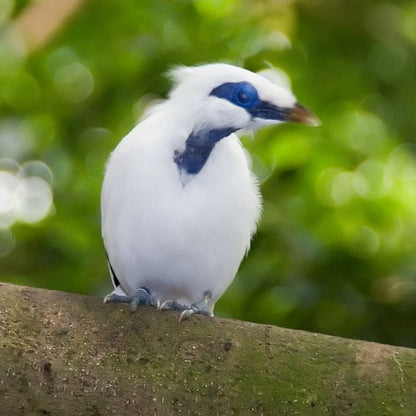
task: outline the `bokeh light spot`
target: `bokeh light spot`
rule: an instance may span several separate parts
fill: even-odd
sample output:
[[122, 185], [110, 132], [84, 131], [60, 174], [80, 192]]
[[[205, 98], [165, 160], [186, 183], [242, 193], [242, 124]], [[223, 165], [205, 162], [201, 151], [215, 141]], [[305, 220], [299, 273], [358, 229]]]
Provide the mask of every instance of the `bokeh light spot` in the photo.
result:
[[[337, 139], [346, 149], [350, 149], [362, 155], [370, 155], [379, 150], [389, 139], [389, 134], [383, 121], [375, 115], [360, 109], [342, 109], [339, 117], [334, 118], [335, 122], [331, 127], [333, 130], [333, 134]], [[341, 109], [335, 109], [337, 113]]]
[[371, 51], [368, 58], [370, 67], [382, 81], [389, 83], [395, 82], [399, 79], [402, 80], [407, 73], [410, 73], [413, 68], [411, 57], [406, 49], [398, 43], [384, 44], [386, 43], [381, 43], [374, 46]]
[[345, 172], [334, 168], [330, 168], [321, 173], [321, 174], [318, 178], [315, 185], [316, 194], [322, 203], [329, 206], [339, 206], [347, 203], [352, 199], [355, 194], [353, 186], [352, 175], [350, 172]]
[[93, 90], [94, 86], [94, 81], [91, 72], [83, 65], [77, 62], [74, 62], [59, 68], [56, 72], [54, 78], [54, 85], [55, 89], [60, 96], [69, 102], [78, 103], [85, 101], [89, 97]]
[[416, 281], [397, 276], [391, 276], [386, 278], [381, 279], [374, 282], [372, 290], [374, 298], [379, 302], [387, 304], [397, 304], [402, 302], [407, 299], [412, 299], [416, 294]]
[[35, 144], [33, 132], [28, 124], [16, 118], [5, 118], [0, 123], [0, 155], [7, 155], [10, 159], [21, 160], [27, 154], [31, 152]]
[[0, 223], [4, 225], [11, 226], [15, 222], [16, 218], [14, 210], [15, 208], [16, 195], [19, 188], [19, 180], [17, 176], [10, 172], [4, 171], [0, 171]]
[[17, 211], [18, 219], [23, 222], [31, 224], [38, 222], [47, 216], [52, 206], [52, 192], [49, 184], [41, 178], [32, 176], [27, 178], [22, 179], [18, 194]]
[[49, 167], [45, 163], [41, 161], [35, 160], [31, 160], [33, 161], [28, 161], [23, 163], [19, 170], [19, 176], [23, 177], [27, 177], [34, 176], [41, 178], [48, 184], [52, 184], [53, 178], [53, 174]]
[[359, 195], [365, 198], [374, 199], [382, 197], [387, 194], [390, 189], [391, 189], [392, 183], [389, 177], [386, 173], [386, 165], [380, 161], [373, 159], [366, 159], [357, 169], [353, 176], [353, 183], [355, 189]]
[[40, 161], [30, 161], [26, 162], [21, 166], [15, 161], [11, 159], [0, 159], [0, 226], [4, 228], [9, 228], [18, 221], [30, 224], [36, 223], [46, 217], [49, 213], [53, 205], [53, 197], [51, 185], [53, 178], [52, 172], [47, 165]]

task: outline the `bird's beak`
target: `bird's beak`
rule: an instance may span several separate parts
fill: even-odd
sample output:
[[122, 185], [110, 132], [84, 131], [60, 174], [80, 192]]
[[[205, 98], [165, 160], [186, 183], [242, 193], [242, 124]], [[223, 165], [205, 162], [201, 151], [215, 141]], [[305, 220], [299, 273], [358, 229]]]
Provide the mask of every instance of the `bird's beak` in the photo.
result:
[[293, 107], [289, 109], [288, 114], [287, 121], [296, 122], [312, 126], [319, 126], [321, 123], [319, 119], [311, 112], [305, 107], [298, 103], [296, 103]]

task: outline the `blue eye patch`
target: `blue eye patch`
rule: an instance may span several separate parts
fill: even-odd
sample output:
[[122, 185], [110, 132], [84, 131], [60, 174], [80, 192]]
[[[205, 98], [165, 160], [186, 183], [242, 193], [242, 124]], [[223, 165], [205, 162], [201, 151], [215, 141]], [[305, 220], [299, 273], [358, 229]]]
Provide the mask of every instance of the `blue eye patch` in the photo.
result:
[[260, 100], [256, 88], [248, 82], [238, 82], [236, 83], [228, 82], [220, 85], [211, 91], [210, 96], [214, 96], [223, 99], [227, 100], [233, 104], [245, 109], [248, 112], [255, 118], [286, 121], [288, 117], [288, 109], [278, 107], [265, 101]]
[[257, 91], [254, 86], [247, 82], [243, 82], [233, 83], [230, 82], [222, 84], [211, 91], [210, 95], [225, 99], [236, 105], [247, 109], [253, 106], [259, 99]]

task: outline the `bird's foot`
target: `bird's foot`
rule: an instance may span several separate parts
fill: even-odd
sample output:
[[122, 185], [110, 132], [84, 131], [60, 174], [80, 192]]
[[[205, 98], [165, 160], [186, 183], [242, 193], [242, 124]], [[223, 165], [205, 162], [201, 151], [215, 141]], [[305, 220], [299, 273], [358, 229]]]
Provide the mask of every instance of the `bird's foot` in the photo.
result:
[[121, 295], [116, 294], [112, 293], [108, 295], [104, 298], [104, 303], [108, 303], [113, 302], [130, 304], [131, 311], [137, 310], [137, 305], [145, 305], [154, 306], [159, 309], [160, 305], [159, 299], [154, 298], [151, 293], [147, 288], [141, 287], [136, 292], [133, 296]]
[[183, 305], [173, 300], [166, 301], [161, 304], [160, 309], [165, 309], [170, 310], [181, 311], [179, 321], [185, 320], [192, 316], [192, 315], [197, 314], [208, 316], [214, 316], [208, 306], [210, 301], [212, 297], [212, 293], [209, 291], [205, 291], [203, 299], [193, 303], [189, 306], [187, 305]]

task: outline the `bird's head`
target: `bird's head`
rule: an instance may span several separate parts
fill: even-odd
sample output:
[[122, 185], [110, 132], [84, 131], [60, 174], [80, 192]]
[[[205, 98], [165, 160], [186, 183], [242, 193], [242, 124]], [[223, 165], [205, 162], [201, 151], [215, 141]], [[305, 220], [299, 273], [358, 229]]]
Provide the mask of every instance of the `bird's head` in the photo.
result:
[[195, 129], [228, 129], [232, 130], [249, 129], [255, 129], [262, 126], [276, 124], [288, 121], [298, 122], [310, 125], [318, 125], [319, 121], [311, 112], [297, 102], [291, 91], [270, 81], [262, 76], [232, 65], [215, 63], [194, 67], [179, 67], [171, 71], [171, 76], [176, 83], [176, 87], [171, 91], [170, 98], [181, 110], [185, 110], [193, 121]]

